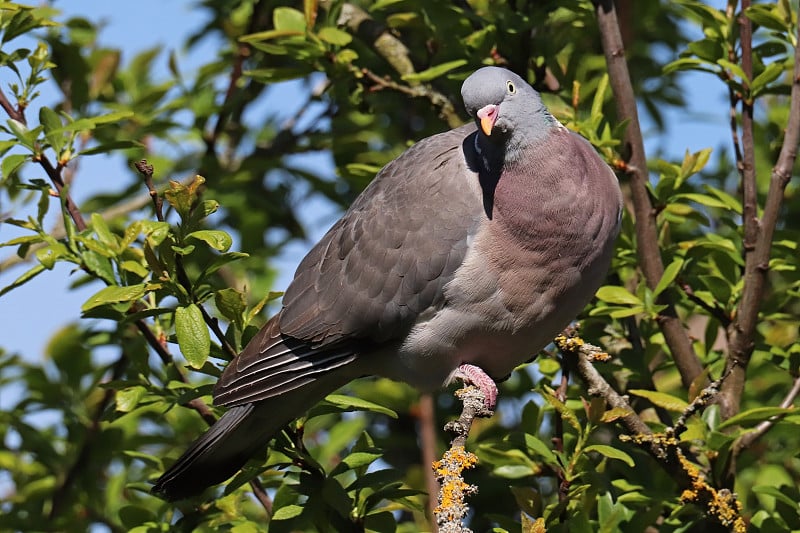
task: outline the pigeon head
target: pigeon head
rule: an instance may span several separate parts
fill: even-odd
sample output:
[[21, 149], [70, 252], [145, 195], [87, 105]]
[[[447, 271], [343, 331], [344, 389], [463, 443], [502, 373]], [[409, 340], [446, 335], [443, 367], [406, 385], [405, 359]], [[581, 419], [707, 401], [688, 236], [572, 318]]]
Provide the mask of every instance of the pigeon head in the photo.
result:
[[505, 145], [508, 159], [509, 153], [520, 149], [545, 136], [551, 128], [556, 127], [558, 123], [545, 107], [538, 93], [522, 78], [509, 70], [498, 67], [483, 67], [472, 74], [463, 83], [461, 92], [466, 110], [476, 121], [480, 129], [479, 135], [492, 143]]

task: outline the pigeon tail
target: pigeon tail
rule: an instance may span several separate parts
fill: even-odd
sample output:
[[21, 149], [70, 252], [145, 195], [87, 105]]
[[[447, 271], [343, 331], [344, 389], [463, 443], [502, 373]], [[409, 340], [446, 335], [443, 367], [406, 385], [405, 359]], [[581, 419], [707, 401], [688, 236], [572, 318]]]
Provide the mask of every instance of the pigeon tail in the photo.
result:
[[300, 387], [273, 398], [232, 407], [200, 437], [187, 450], [156, 482], [151, 491], [171, 501], [183, 499], [199, 494], [208, 487], [222, 482], [235, 474], [252, 457], [265, 448], [270, 439], [292, 420], [300, 416], [330, 393], [351, 380], [351, 376], [345, 376], [341, 373], [332, 372]]

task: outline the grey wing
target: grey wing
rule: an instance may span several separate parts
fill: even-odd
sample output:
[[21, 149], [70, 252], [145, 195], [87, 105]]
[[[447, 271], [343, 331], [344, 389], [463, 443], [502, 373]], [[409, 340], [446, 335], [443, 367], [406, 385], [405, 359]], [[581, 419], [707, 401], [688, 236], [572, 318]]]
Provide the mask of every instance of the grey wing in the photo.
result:
[[270, 397], [354, 361], [358, 352], [380, 343], [402, 338], [410, 329], [420, 313], [443, 302], [443, 288], [461, 264], [468, 248], [470, 236], [476, 232], [483, 214], [478, 177], [466, 166], [464, 152], [465, 138], [476, 130], [472, 124], [422, 140], [385, 167], [342, 217], [301, 262], [285, 295], [281, 312], [270, 321], [226, 370], [215, 388], [215, 404], [236, 405]]
[[321, 345], [328, 345], [350, 337], [367, 338], [379, 342], [400, 336], [408, 329], [420, 312], [439, 303], [442, 297], [442, 288], [462, 261], [467, 249], [468, 236], [476, 229], [482, 212], [477, 179], [464, 162], [462, 143], [475, 126], [470, 125], [422, 140], [385, 167], [342, 218], [309, 253], [301, 263], [284, 297], [284, 307], [280, 321], [280, 329], [283, 333]]

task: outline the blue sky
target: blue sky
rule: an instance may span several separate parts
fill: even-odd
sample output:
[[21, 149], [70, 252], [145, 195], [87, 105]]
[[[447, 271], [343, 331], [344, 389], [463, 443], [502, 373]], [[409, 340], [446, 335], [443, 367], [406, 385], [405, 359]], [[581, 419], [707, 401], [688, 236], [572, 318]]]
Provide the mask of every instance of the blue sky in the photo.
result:
[[[141, 0], [134, 2], [83, 0], [55, 1], [55, 6], [63, 11], [64, 19], [77, 15], [106, 23], [99, 39], [101, 43], [123, 49], [123, 61], [129, 61], [137, 52], [156, 46], [175, 51], [181, 58], [184, 72], [193, 70], [218, 51], [209, 38], [188, 57], [181, 47], [187, 36], [204, 23], [204, 11], [192, 8], [192, 2], [185, 0]], [[68, 266], [59, 266], [55, 271], [42, 274], [33, 281], [0, 298], [0, 314], [3, 326], [1, 347], [21, 354], [30, 360], [41, 360], [48, 339], [55, 330], [79, 317], [81, 303], [98, 288], [93, 286], [78, 290], [67, 290], [70, 279]], [[690, 105], [688, 110], [667, 110], [667, 132], [662, 135], [655, 134], [653, 128], [644, 123], [647, 151], [654, 154], [657, 146], [671, 157], [681, 159], [685, 150], [695, 151], [708, 147], [728, 146], [729, 134], [726, 119], [725, 93], [721, 84], [710, 77], [695, 74], [686, 76], [684, 85]], [[128, 172], [119, 161], [96, 156], [81, 162], [76, 195], [80, 202], [81, 186], [91, 187], [116, 172]], [[282, 272], [274, 289], [282, 291], [289, 280], [298, 261], [314, 242], [298, 242], [289, 247], [275, 265]], [[309, 225], [309, 236], [319, 237], [334, 220], [329, 205], [310, 204], [303, 220]], [[25, 271], [23, 266], [0, 273], [0, 286], [5, 286]], [[155, 78], [167, 75], [167, 54], [163, 54], [154, 73]], [[12, 229], [0, 223], [0, 242], [13, 238]], [[49, 87], [43, 91], [44, 102], [55, 102], [54, 87]], [[8, 72], [0, 72], [0, 83], [5, 91], [11, 79]], [[292, 90], [285, 90], [284, 97], [300, 105]], [[14, 252], [9, 249], [0, 249], [0, 261]], [[0, 409], [4, 400], [0, 396]]]

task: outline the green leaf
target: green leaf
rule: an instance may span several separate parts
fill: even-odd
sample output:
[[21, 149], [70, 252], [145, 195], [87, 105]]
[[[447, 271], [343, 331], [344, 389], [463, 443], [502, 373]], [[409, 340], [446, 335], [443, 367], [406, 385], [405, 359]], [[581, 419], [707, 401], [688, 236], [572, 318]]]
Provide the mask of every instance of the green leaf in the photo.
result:
[[330, 394], [325, 397], [326, 401], [342, 408], [347, 411], [356, 410], [370, 411], [384, 414], [393, 418], [398, 418], [397, 414], [392, 410], [383, 406], [355, 397], [337, 394]]
[[669, 411], [679, 412], [683, 412], [689, 405], [686, 401], [668, 394], [661, 392], [642, 389], [630, 389], [628, 392], [633, 395], [645, 398], [652, 402], [655, 405], [663, 408]]
[[552, 391], [548, 389], [540, 392], [546, 401], [561, 415], [562, 419], [569, 423], [577, 432], [581, 433], [581, 425], [576, 415], [571, 409], [567, 407], [565, 403], [558, 399]]
[[789, 23], [780, 16], [777, 12], [777, 4], [765, 5], [752, 5], [745, 11], [745, 15], [751, 20], [757, 24], [766, 28], [778, 31], [784, 33], [788, 31]]
[[782, 492], [779, 488], [768, 485], [753, 486], [752, 491], [757, 494], [762, 494], [771, 496], [787, 505], [796, 512], [800, 511], [800, 504], [790, 496]]
[[9, 119], [7, 123], [12, 133], [22, 145], [32, 150], [35, 150], [36, 133], [29, 130], [25, 124], [14, 119]]
[[243, 315], [246, 308], [246, 301], [244, 293], [234, 288], [227, 288], [215, 292], [214, 295], [216, 307], [227, 319], [235, 323], [241, 331], [243, 328]]
[[461, 59], [443, 63], [430, 68], [421, 72], [403, 75], [402, 79], [411, 83], [418, 83], [427, 82], [439, 77], [455, 69], [467, 64], [467, 60]]
[[215, 257], [205, 269], [199, 278], [200, 280], [204, 279], [218, 270], [227, 264], [237, 260], [249, 257], [249, 254], [238, 252], [228, 252]]
[[92, 213], [91, 218], [91, 222], [92, 228], [98, 237], [99, 241], [112, 249], [118, 247], [118, 239], [110, 229], [105, 220], [99, 213]]
[[548, 464], [555, 465], [558, 461], [556, 456], [550, 446], [536, 436], [526, 432], [524, 436], [526, 446], [529, 450], [534, 452], [543, 458]]
[[288, 30], [301, 32], [305, 32], [307, 27], [304, 13], [298, 10], [287, 7], [276, 7], [273, 12], [273, 23], [276, 30]]
[[710, 62], [716, 62], [723, 57], [725, 52], [720, 43], [710, 39], [703, 39], [698, 41], [692, 42], [687, 45], [688, 49], [700, 59]]
[[21, 154], [12, 154], [3, 158], [2, 162], [0, 165], [0, 172], [2, 173], [2, 177], [7, 178], [11, 176], [27, 161], [31, 159], [31, 155]]
[[356, 470], [367, 466], [379, 459], [383, 457], [383, 453], [375, 452], [356, 451], [351, 453], [342, 460], [331, 472], [330, 476], [335, 476], [345, 472], [348, 470]]
[[675, 258], [665, 269], [663, 274], [656, 287], [654, 290], [654, 296], [657, 296], [663, 292], [675, 279], [680, 272], [684, 262], [683, 258]]
[[70, 256], [69, 252], [65, 245], [58, 241], [54, 241], [47, 246], [39, 249], [35, 251], [35, 256], [40, 263], [48, 269], [52, 269], [57, 261]]
[[781, 62], [776, 61], [766, 66], [764, 70], [753, 79], [751, 86], [752, 97], [754, 98], [766, 89], [768, 85], [780, 77], [786, 69], [785, 65]]
[[228, 233], [220, 230], [198, 230], [188, 234], [186, 238], [194, 238], [205, 242], [214, 249], [224, 252], [228, 250], [232, 244], [232, 239]]
[[776, 407], [759, 407], [750, 409], [737, 414], [729, 418], [720, 424], [716, 429], [721, 430], [727, 427], [739, 425], [745, 425], [757, 423], [767, 420], [775, 416], [781, 416], [795, 413], [796, 409], [793, 407], [786, 408]]
[[598, 83], [598, 86], [593, 101], [591, 109], [591, 117], [602, 116], [602, 107], [605, 100], [605, 95], [609, 81], [608, 73], [604, 73]]
[[738, 214], [742, 215], [742, 206], [739, 200], [731, 195], [717, 188], [711, 186], [707, 184], [703, 184], [703, 188], [710, 194], [714, 196], [726, 205], [731, 210]]
[[123, 389], [117, 392], [116, 397], [116, 410], [122, 412], [126, 413], [130, 412], [137, 407], [141, 398], [145, 396], [147, 390], [142, 386], [134, 386]]
[[330, 44], [338, 46], [345, 46], [352, 41], [352, 36], [345, 31], [331, 27], [326, 27], [321, 29], [320, 29], [317, 35], [320, 39]]
[[680, 58], [667, 64], [662, 68], [662, 72], [666, 75], [677, 71], [692, 70], [705, 71], [707, 72], [712, 70], [708, 66], [708, 62], [698, 58], [690, 57], [683, 57], [685, 58]]
[[297, 517], [301, 515], [303, 511], [303, 506], [291, 504], [280, 508], [273, 514], [272, 519], [274, 521], [288, 520]]
[[618, 286], [607, 285], [602, 287], [597, 291], [596, 295], [599, 300], [609, 303], [616, 304], [642, 306], [643, 302], [635, 295], [631, 293], [625, 288]]
[[175, 312], [175, 327], [178, 343], [182, 353], [189, 364], [196, 369], [202, 368], [210, 355], [210, 333], [204, 321], [202, 313], [196, 303], [183, 307], [178, 307]]
[[492, 473], [498, 476], [509, 479], [519, 479], [538, 474], [540, 471], [528, 465], [502, 465], [493, 469]]
[[54, 111], [48, 107], [43, 106], [39, 112], [39, 120], [43, 127], [46, 139], [56, 152], [60, 153], [67, 140], [63, 133], [58, 133], [58, 131], [63, 125], [61, 117]]
[[103, 288], [92, 296], [82, 305], [81, 309], [84, 313], [89, 310], [103, 305], [124, 302], [133, 302], [143, 297], [146, 293], [147, 289], [145, 284], [137, 284], [128, 286], [111, 286]]
[[44, 266], [39, 264], [33, 267], [20, 276], [10, 284], [0, 289], [0, 296], [1, 296], [18, 287], [29, 281], [47, 269]]
[[725, 59], [718, 59], [717, 63], [724, 68], [731, 71], [735, 75], [741, 79], [745, 84], [749, 84], [750, 81], [741, 66]]
[[583, 453], [596, 452], [608, 458], [619, 460], [625, 462], [628, 466], [633, 467], [635, 466], [634, 460], [628, 454], [623, 451], [608, 445], [589, 445], [583, 449]]
[[302, 36], [305, 34], [304, 30], [269, 30], [250, 34], [240, 37], [238, 41], [255, 45], [261, 42], [268, 41], [281, 38]]
[[87, 156], [100, 154], [104, 154], [119, 150], [145, 147], [142, 143], [132, 140], [117, 140], [98, 145], [88, 149], [80, 151], [79, 155]]
[[716, 198], [708, 195], [696, 193], [684, 193], [682, 194], [678, 194], [673, 197], [673, 200], [683, 199], [698, 203], [709, 207], [725, 209], [730, 211], [730, 207], [727, 203]]
[[112, 285], [117, 282], [112, 264], [110, 260], [102, 254], [90, 250], [86, 250], [81, 253], [81, 259], [83, 264], [90, 272], [109, 284]]

